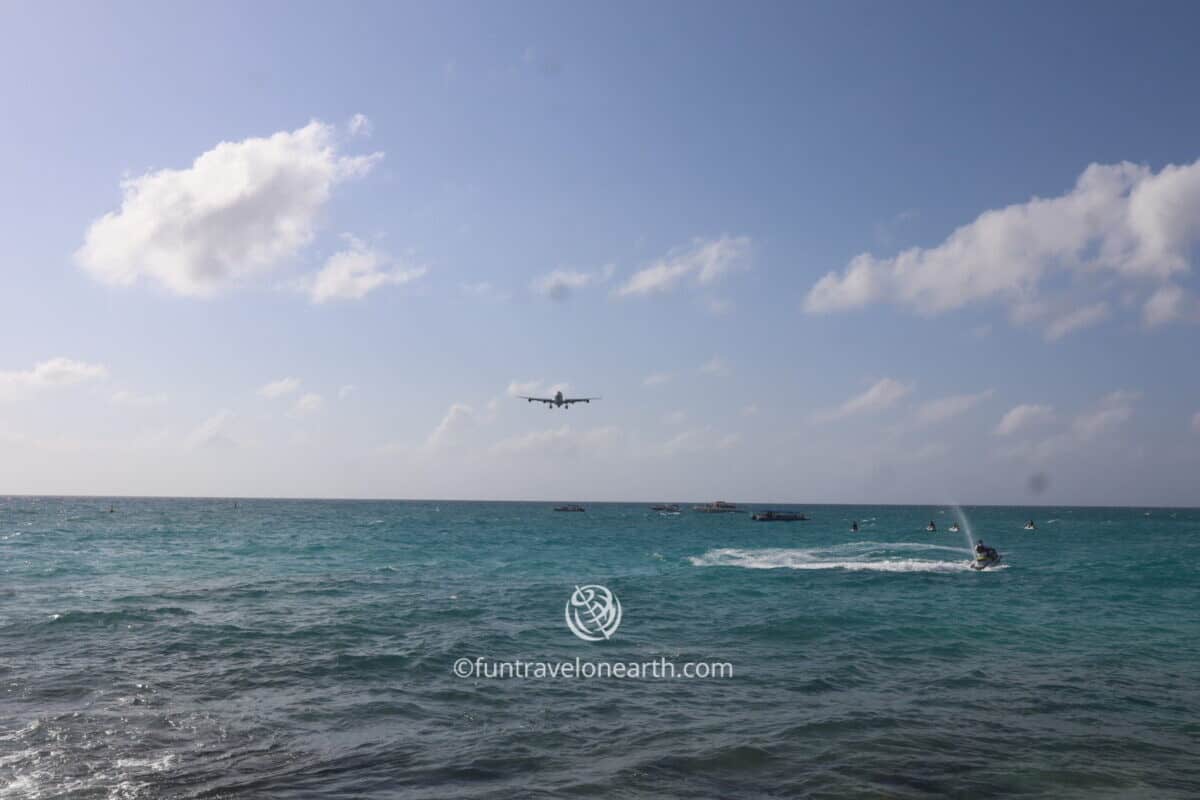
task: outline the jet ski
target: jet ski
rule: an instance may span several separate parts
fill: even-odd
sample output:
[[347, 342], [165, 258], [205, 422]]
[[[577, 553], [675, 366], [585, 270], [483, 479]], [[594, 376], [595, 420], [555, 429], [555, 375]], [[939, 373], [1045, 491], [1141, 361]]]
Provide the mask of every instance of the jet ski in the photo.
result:
[[926, 526], [925, 530], [928, 532], [936, 532], [936, 526], [932, 521]]
[[1024, 530], [1030, 531], [1031, 530], [1036, 530], [1036, 527], [1033, 521], [1031, 520], [1024, 525]]
[[977, 550], [974, 559], [970, 564], [970, 568], [977, 571], [981, 571], [997, 564], [1001, 561], [1001, 556], [995, 548], [985, 547], [981, 550]]
[[960, 526], [956, 523], [949, 526], [949, 532], [956, 533], [960, 531]]

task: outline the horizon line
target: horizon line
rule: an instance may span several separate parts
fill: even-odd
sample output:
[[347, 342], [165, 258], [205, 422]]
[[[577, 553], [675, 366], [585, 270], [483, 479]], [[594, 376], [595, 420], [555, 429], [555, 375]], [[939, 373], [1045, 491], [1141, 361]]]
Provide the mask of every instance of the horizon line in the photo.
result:
[[[222, 495], [154, 495], [31, 493], [0, 493], [0, 500], [23, 498], [89, 500], [177, 500], [250, 501], [329, 502], [395, 503], [500, 503], [529, 504], [574, 502], [607, 505], [641, 505], [657, 503], [702, 504], [715, 502], [710, 500], [610, 500], [558, 499], [493, 499], [366, 497], [290, 496]], [[1200, 510], [1200, 506], [1178, 506], [1149, 504], [989, 503], [960, 502], [946, 503], [912, 502], [899, 503], [815, 501], [811, 502], [781, 501], [736, 500], [735, 505], [844, 507], [851, 506], [874, 508], [889, 507], [940, 508], [964, 507], [971, 508], [1046, 508]]]

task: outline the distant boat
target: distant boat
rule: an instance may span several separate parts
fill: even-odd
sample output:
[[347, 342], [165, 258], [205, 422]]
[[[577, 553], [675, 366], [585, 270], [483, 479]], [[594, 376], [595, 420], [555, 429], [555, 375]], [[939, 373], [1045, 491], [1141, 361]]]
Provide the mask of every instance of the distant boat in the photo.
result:
[[680, 511], [680, 507], [675, 504], [658, 504], [651, 507], [651, 511], [662, 512], [674, 512], [676, 513]]
[[736, 504], [723, 501], [714, 501], [716, 502], [701, 505], [693, 506], [693, 510], [703, 513], [730, 513], [737, 512], [738, 508]]
[[552, 509], [557, 512], [582, 512], [587, 511], [583, 506], [569, 504], [555, 507]]
[[955, 533], [960, 531], [960, 527], [957, 523], [950, 525], [949, 530], [951, 532], [955, 532]]
[[803, 513], [791, 512], [784, 512], [770, 510], [766, 511], [753, 513], [751, 516], [752, 520], [757, 521], [769, 522], [776, 521], [807, 521], [807, 517]]
[[1032, 520], [1029, 520], [1024, 526], [1024, 530], [1035, 530], [1036, 526]]

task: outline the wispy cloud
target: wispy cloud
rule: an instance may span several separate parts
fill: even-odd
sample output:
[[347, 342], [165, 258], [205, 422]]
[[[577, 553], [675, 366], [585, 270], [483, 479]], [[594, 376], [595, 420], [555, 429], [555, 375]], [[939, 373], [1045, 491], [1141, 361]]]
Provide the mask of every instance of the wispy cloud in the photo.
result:
[[293, 405], [290, 414], [297, 418], [313, 414], [321, 410], [324, 405], [324, 400], [321, 395], [314, 393], [306, 393], [297, 399]]
[[348, 247], [329, 257], [320, 271], [303, 283], [312, 302], [320, 304], [335, 300], [359, 300], [376, 289], [389, 285], [398, 286], [417, 280], [427, 273], [427, 267], [423, 265], [402, 266], [394, 264], [388, 256], [357, 238], [347, 234], [345, 238]]
[[709, 286], [731, 271], [748, 267], [751, 244], [749, 237], [733, 237], [724, 236], [712, 240], [696, 239], [687, 247], [674, 249], [661, 259], [638, 271], [615, 291], [618, 296], [639, 296], [672, 291], [687, 280], [698, 286]]
[[477, 421], [474, 409], [468, 404], [456, 402], [452, 404], [437, 426], [430, 434], [425, 443], [426, 450], [434, 450], [460, 443], [461, 439], [465, 432], [476, 425]]
[[1003, 415], [994, 432], [997, 436], [1009, 436], [1033, 426], [1050, 422], [1054, 420], [1054, 412], [1052, 406], [1040, 404], [1021, 404], [1011, 409]]
[[11, 396], [21, 390], [68, 386], [94, 380], [102, 379], [108, 376], [108, 369], [102, 364], [90, 363], [62, 357], [57, 357], [39, 363], [27, 370], [0, 371], [0, 397]]
[[683, 454], [724, 451], [737, 447], [743, 442], [739, 433], [719, 433], [710, 426], [701, 428], [694, 428], [680, 432], [656, 447], [651, 453], [657, 455], [671, 457]]
[[[1043, 198], [988, 211], [954, 231], [945, 241], [933, 248], [910, 248], [888, 259], [864, 253], [856, 257], [840, 272], [829, 272], [812, 287], [804, 301], [805, 310], [816, 313], [839, 311], [884, 302], [908, 307], [926, 315], [992, 299], [1016, 305], [1034, 298], [1055, 273], [1107, 274], [1136, 288], [1148, 282], [1161, 284], [1189, 270], [1189, 257], [1200, 238], [1200, 165], [1200, 161], [1181, 166], [1169, 165], [1156, 173], [1148, 167], [1125, 162], [1111, 165], [1092, 164], [1080, 175], [1073, 189], [1057, 197]], [[1108, 305], [1096, 304], [1049, 324], [1047, 338], [1055, 338], [1105, 319]], [[1162, 319], [1173, 297], [1161, 295], [1148, 315]]]
[[232, 411], [222, 410], [206, 419], [185, 438], [185, 447], [189, 450], [229, 447], [236, 446], [236, 442], [228, 433], [229, 424], [233, 417]]
[[1108, 394], [1092, 409], [1077, 416], [1072, 425], [1072, 431], [1081, 441], [1091, 441], [1120, 426], [1132, 416], [1134, 403], [1140, 396], [1140, 392], [1121, 390]]
[[988, 389], [978, 393], [953, 395], [926, 402], [917, 409], [916, 420], [919, 425], [933, 425], [960, 415], [968, 411], [993, 395], [993, 389]]
[[[1078, 414], [1071, 420], [1068, 428], [1038, 440], [1020, 442], [1001, 450], [1001, 455], [1028, 461], [1034, 464], [1039, 464], [1081, 449], [1094, 442], [1101, 441], [1124, 425], [1133, 415], [1133, 406], [1141, 393], [1135, 391], [1122, 390], [1108, 393], [1092, 407]], [[1025, 413], [1025, 421], [1018, 421], [1004, 429], [998, 428], [997, 433], [1010, 434], [1028, 427], [1033, 422], [1046, 423], [1052, 418], [1044, 406], [1019, 406], [1002, 420], [1002, 427], [1012, 413], [1022, 409], [1033, 409]]]
[[732, 371], [730, 364], [720, 356], [715, 356], [699, 367], [699, 371], [703, 374], [718, 377], [726, 377], [730, 375]]
[[527, 433], [502, 440], [491, 447], [490, 452], [494, 455], [504, 456], [527, 455], [571, 457], [587, 454], [595, 455], [611, 449], [621, 437], [621, 430], [614, 426], [606, 426], [582, 431], [578, 431], [565, 424], [557, 428]]
[[262, 386], [257, 390], [257, 394], [264, 398], [273, 399], [285, 396], [298, 390], [300, 386], [300, 380], [293, 377], [285, 377], [268, 383]]
[[850, 398], [836, 408], [819, 412], [812, 418], [817, 422], [828, 422], [862, 414], [876, 413], [892, 406], [912, 392], [914, 387], [892, 378], [884, 377], [863, 392]]
[[1048, 341], [1055, 341], [1073, 332], [1096, 325], [1109, 318], [1110, 314], [1108, 304], [1103, 301], [1071, 312], [1054, 320], [1046, 329], [1045, 336]]
[[533, 396], [550, 396], [559, 391], [566, 392], [569, 385], [565, 383], [557, 383], [548, 385], [541, 379], [527, 381], [517, 380], [510, 381], [505, 393], [510, 397]]
[[1194, 308], [1195, 304], [1187, 292], [1177, 285], [1169, 284], [1158, 288], [1144, 303], [1142, 316], [1143, 322], [1147, 327], [1153, 327], [1181, 319], [1188, 315], [1189, 308]]
[[614, 265], [609, 264], [596, 271], [582, 271], [570, 269], [556, 269], [532, 281], [531, 287], [534, 292], [550, 299], [561, 302], [569, 298], [572, 292], [596, 285], [602, 284], [610, 280], [615, 271]]

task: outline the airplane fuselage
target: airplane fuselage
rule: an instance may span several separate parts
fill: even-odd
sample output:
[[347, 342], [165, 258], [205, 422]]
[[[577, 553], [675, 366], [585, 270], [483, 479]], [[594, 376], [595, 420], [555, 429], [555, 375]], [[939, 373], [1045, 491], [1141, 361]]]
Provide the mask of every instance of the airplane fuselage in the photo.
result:
[[600, 398], [596, 397], [566, 398], [561, 390], [555, 393], [553, 397], [540, 397], [518, 396], [530, 403], [539, 402], [544, 404], [549, 408], [560, 408], [569, 409], [572, 404], [577, 403], [588, 403], [592, 400]]

